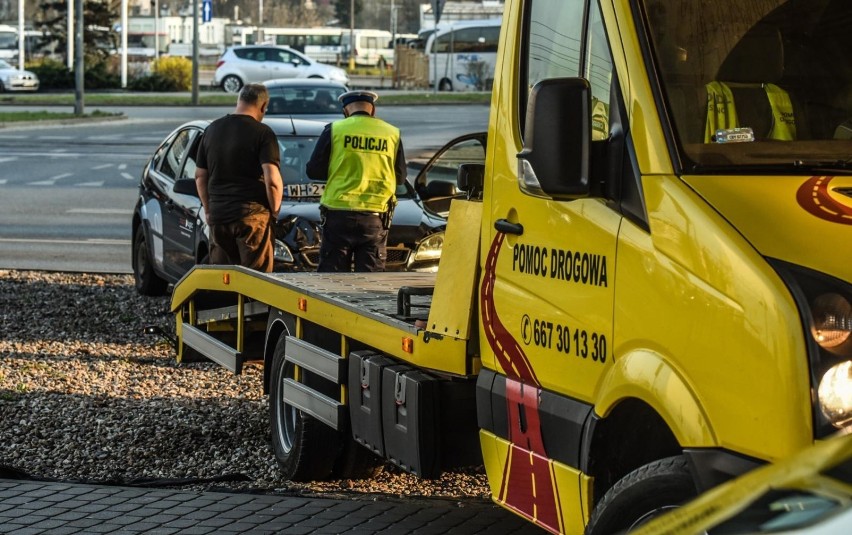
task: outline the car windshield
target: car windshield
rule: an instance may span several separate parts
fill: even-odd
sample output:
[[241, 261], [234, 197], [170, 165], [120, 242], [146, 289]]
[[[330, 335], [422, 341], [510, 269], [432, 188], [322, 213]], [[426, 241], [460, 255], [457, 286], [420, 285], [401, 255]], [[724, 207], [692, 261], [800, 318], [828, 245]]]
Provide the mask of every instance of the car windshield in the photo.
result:
[[267, 115], [272, 116], [278, 115], [331, 114], [338, 114], [343, 117], [340, 105], [337, 100], [339, 96], [345, 92], [345, 88], [334, 86], [296, 86], [276, 87], [269, 87], [270, 99]]
[[740, 173], [826, 170], [840, 174], [849, 172], [852, 167], [852, 65], [847, 56], [852, 47], [852, 3], [845, 0], [717, 0], [709, 3], [692, 0], [644, 0], [644, 9], [663, 97], [680, 157], [687, 171]]
[[11, 69], [13, 68], [10, 64], [3, 60], [0, 60], [0, 69]]
[[[284, 198], [312, 198], [321, 196], [325, 186], [324, 182], [311, 180], [306, 174], [306, 165], [311, 156], [318, 139], [317, 137], [305, 137], [279, 136], [278, 141], [281, 159], [281, 172], [284, 185]], [[412, 186], [407, 183], [397, 186], [396, 193], [397, 198], [412, 198], [416, 195]]]

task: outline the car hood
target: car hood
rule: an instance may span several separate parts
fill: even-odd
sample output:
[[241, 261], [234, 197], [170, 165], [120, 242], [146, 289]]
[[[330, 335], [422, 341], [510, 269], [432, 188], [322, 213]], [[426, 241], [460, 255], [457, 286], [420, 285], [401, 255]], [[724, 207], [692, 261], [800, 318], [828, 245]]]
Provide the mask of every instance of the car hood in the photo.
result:
[[852, 243], [852, 176], [815, 176], [811, 177], [771, 176], [728, 176], [722, 177], [690, 176], [683, 179], [750, 241], [760, 254], [810, 268], [847, 281], [852, 280], [852, 265], [849, 261], [848, 244]]
[[[446, 225], [445, 219], [424, 209], [415, 199], [405, 198], [400, 199], [394, 213], [393, 223], [389, 232], [388, 243], [392, 244], [405, 243], [414, 244], [425, 236]], [[279, 213], [279, 220], [293, 216], [301, 217], [313, 222], [320, 221], [319, 204], [315, 199], [297, 200], [291, 200], [285, 199], [282, 203]]]

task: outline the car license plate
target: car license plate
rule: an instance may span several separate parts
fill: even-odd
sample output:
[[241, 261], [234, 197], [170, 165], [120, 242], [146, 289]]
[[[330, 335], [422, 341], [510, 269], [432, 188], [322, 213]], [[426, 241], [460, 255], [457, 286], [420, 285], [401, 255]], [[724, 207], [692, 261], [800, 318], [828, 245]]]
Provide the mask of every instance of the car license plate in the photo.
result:
[[321, 196], [325, 188], [325, 184], [321, 183], [312, 183], [310, 184], [291, 184], [286, 186], [286, 196], [291, 198], [308, 197], [317, 197]]

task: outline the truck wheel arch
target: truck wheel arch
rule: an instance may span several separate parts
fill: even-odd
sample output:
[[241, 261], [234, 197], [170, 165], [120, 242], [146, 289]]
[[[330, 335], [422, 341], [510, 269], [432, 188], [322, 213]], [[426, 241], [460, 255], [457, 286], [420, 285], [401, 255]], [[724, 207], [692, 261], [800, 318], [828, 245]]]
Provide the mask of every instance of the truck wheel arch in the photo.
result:
[[[643, 350], [619, 358], [601, 383], [596, 400], [595, 409], [584, 440], [582, 466], [583, 472], [594, 477], [594, 501], [599, 500], [608, 489], [633, 470], [655, 460], [681, 454], [684, 447], [713, 446], [716, 440], [708, 419], [697, 398], [681, 375], [668, 364], [666, 360], [654, 352]], [[647, 448], [637, 448], [637, 444], [646, 444]]]

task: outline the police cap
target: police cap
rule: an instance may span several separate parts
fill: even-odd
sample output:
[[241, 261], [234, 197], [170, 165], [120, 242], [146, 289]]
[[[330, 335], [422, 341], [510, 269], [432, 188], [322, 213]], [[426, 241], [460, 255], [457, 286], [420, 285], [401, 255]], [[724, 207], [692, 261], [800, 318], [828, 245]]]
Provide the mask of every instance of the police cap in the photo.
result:
[[344, 107], [354, 102], [363, 101], [371, 104], [375, 104], [375, 101], [378, 100], [378, 96], [375, 92], [363, 90], [355, 90], [344, 93], [337, 98], [343, 107]]

